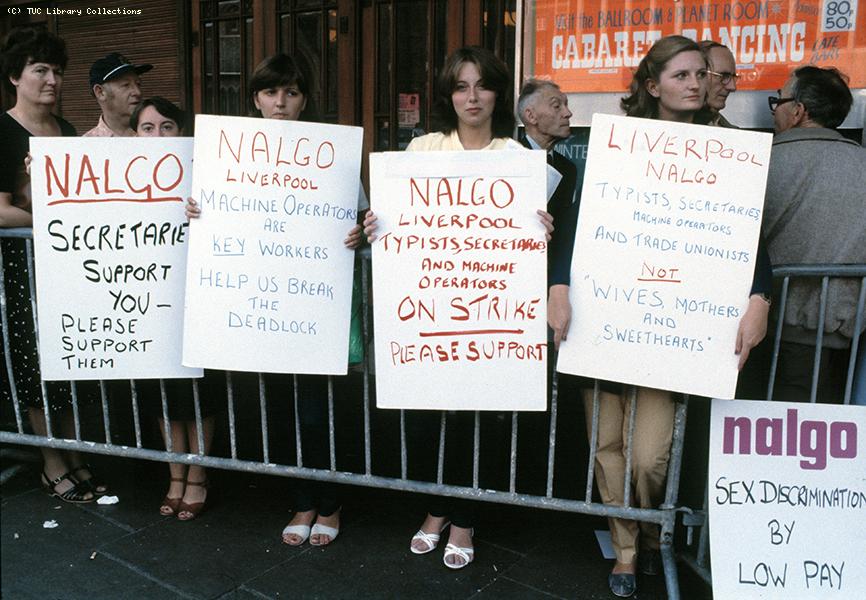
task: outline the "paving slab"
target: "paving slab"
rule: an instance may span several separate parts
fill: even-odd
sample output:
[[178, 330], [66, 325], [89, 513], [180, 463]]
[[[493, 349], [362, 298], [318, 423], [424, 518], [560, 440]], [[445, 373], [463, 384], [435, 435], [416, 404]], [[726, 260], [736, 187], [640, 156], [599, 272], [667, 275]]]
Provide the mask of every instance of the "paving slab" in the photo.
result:
[[[165, 598], [165, 590], [155, 583], [97, 554], [90, 558], [105, 540], [120, 540], [129, 535], [127, 531], [74, 506], [49, 497], [37, 489], [3, 500], [0, 516], [2, 523], [2, 561], [2, 597], [15, 599], [76, 598]], [[43, 528], [44, 521], [55, 521], [59, 525], [54, 528]]]
[[532, 588], [506, 577], [500, 577], [490, 585], [471, 597], [471, 600], [565, 600], [564, 598], [557, 596]]

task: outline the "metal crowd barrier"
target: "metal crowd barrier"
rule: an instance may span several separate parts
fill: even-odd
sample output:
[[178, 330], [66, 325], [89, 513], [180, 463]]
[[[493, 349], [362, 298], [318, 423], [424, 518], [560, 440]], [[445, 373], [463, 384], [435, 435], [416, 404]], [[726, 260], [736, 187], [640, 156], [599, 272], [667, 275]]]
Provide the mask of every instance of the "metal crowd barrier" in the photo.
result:
[[[99, 383], [104, 441], [83, 439], [77, 384], [71, 381], [70, 390], [75, 436], [69, 439], [55, 435], [47, 402], [43, 402], [48, 437], [27, 433], [13, 375], [5, 290], [5, 276], [0, 253], [0, 308], [5, 366], [15, 417], [16, 431], [0, 430], [0, 442], [176, 463], [430, 494], [505, 504], [657, 523], [661, 529], [660, 547], [668, 596], [674, 600], [680, 599], [674, 542], [677, 512], [684, 512], [686, 526], [701, 525], [704, 512], [678, 507], [679, 480], [682, 464], [688, 397], [677, 401], [664, 502], [656, 509], [628, 508], [631, 496], [630, 477], [626, 477], [624, 488], [625, 507], [608, 505], [593, 501], [595, 456], [598, 436], [599, 388], [595, 385], [585, 489], [582, 497], [570, 498], [554, 493], [556, 451], [563, 453], [563, 441], [557, 438], [559, 396], [557, 382], [554, 378], [547, 417], [546, 470], [544, 477], [544, 493], [524, 493], [518, 490], [518, 412], [510, 413], [508, 482], [504, 489], [490, 489], [480, 483], [481, 435], [481, 412], [474, 412], [472, 444], [472, 485], [458, 485], [445, 481], [446, 412], [439, 419], [439, 439], [435, 481], [412, 480], [408, 476], [411, 446], [404, 411], [399, 411], [399, 477], [376, 473], [373, 467], [373, 449], [380, 440], [374, 438], [371, 422], [375, 409], [372, 391], [375, 379], [364, 361], [360, 400], [363, 417], [363, 468], [349, 471], [337, 469], [337, 457], [334, 379], [328, 378], [327, 421], [329, 468], [312, 468], [304, 464], [302, 433], [298, 412], [297, 377], [291, 404], [296, 458], [293, 465], [272, 461], [268, 412], [278, 400], [267, 396], [264, 374], [258, 374], [258, 407], [261, 417], [261, 461], [239, 457], [239, 436], [233, 380], [236, 375], [226, 372], [229, 456], [204, 455], [203, 449], [201, 404], [197, 384], [193, 384], [193, 398], [198, 434], [199, 454], [173, 452], [169, 434], [168, 401], [164, 384], [160, 381], [160, 400], [168, 448], [161, 451], [144, 447], [137, 384], [129, 381], [134, 435], [134, 444], [116, 444], [111, 427], [111, 405], [104, 381]], [[37, 332], [33, 270], [32, 234], [29, 229], [0, 229], [0, 238], [23, 237], [27, 256], [29, 288], [34, 317], [33, 328]], [[697, 558], [686, 556], [686, 561], [706, 577], [706, 528], [702, 529]], [[632, 399], [627, 441], [626, 473], [631, 471], [636, 389], [630, 391]], [[364, 319], [363, 330], [366, 341], [372, 337], [367, 293], [362, 298]], [[362, 290], [369, 290], [370, 264], [369, 250], [361, 263]], [[838, 272], [847, 275], [866, 276], [866, 268], [852, 271], [834, 271], [826, 275], [831, 278]], [[577, 453], [586, 443], [584, 435], [577, 435], [574, 442]], [[866, 281], [865, 276], [860, 298], [861, 322]], [[358, 424], [343, 422], [338, 427], [352, 427]], [[822, 269], [814, 268], [807, 273], [823, 273]], [[42, 395], [46, 397], [46, 385], [42, 382]], [[352, 402], [356, 399], [346, 398], [339, 402]]]
[[[820, 279], [820, 295], [817, 328], [815, 338], [809, 402], [816, 403], [818, 398], [819, 371], [823, 351], [824, 329], [828, 308], [830, 283], [842, 279], [849, 280], [855, 285], [859, 279], [859, 290], [855, 310], [854, 332], [850, 347], [850, 356], [846, 369], [844, 392], [840, 403], [847, 405], [851, 404], [858, 357], [866, 361], [866, 354], [860, 346], [866, 321], [866, 265], [843, 265], [820, 264], [816, 265], [780, 265], [773, 269], [774, 279], [780, 286], [780, 292], [774, 300], [778, 307], [776, 315], [785, 315], [792, 280], [809, 279]], [[684, 509], [683, 523], [688, 529], [688, 546], [693, 546], [692, 528], [701, 528], [695, 553], [681, 552], [678, 557], [696, 572], [707, 584], [711, 584], [711, 573], [709, 561], [709, 534], [707, 525], [708, 495], [708, 486], [705, 486], [702, 510], [696, 511]], [[774, 395], [777, 382], [777, 372], [784, 327], [783, 319], [778, 317], [775, 331], [768, 332], [767, 341], [772, 340], [772, 351], [765, 397], [758, 399], [786, 401]], [[866, 368], [866, 364], [860, 364], [859, 368]], [[866, 388], [859, 393], [866, 394]]]

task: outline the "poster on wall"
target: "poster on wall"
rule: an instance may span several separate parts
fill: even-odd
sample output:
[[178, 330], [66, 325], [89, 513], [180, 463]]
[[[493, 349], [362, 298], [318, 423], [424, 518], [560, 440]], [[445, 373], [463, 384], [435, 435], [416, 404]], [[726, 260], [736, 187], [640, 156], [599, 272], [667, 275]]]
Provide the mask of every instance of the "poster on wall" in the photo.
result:
[[712, 401], [709, 476], [709, 518], [713, 593], [716, 598], [816, 600], [860, 600], [866, 589], [866, 562], [862, 559], [866, 534], [866, 409], [854, 406], [716, 399]]
[[197, 116], [192, 194], [201, 207], [201, 217], [191, 223], [182, 357], [185, 365], [230, 370], [283, 373], [346, 374], [347, 367], [354, 252], [342, 243], [358, 218], [359, 181], [362, 128], [277, 120], [201, 115]]
[[527, 55], [525, 65], [527, 71], [537, 77], [554, 79], [566, 93], [593, 92], [623, 92], [629, 86], [633, 71], [654, 42], [664, 36], [678, 34], [697, 40], [712, 39], [731, 49], [738, 67], [740, 90], [775, 90], [781, 88], [794, 68], [806, 63], [823, 67], [834, 66], [850, 77], [850, 88], [866, 88], [866, 1], [862, 6], [859, 0], [742, 0], [627, 0], [623, 2], [609, 2], [602, 0], [536, 0], [528, 3], [527, 18], [528, 48], [534, 48], [534, 56]]
[[378, 238], [372, 246], [377, 406], [381, 408], [460, 410], [546, 410], [546, 234], [535, 210], [545, 208], [547, 166], [544, 152], [506, 150], [474, 152], [469, 162], [465, 152], [380, 153], [371, 155], [371, 207], [378, 218]]
[[192, 138], [35, 138], [31, 139], [34, 238], [41, 375], [46, 380], [78, 380], [201, 377], [202, 370], [181, 366], [181, 353], [184, 283], [188, 234], [183, 204], [191, 189]]
[[600, 114], [594, 114], [572, 263], [570, 293], [573, 316], [567, 339], [560, 346], [557, 368], [560, 372], [704, 396], [733, 398], [738, 374], [735, 350], [737, 326], [747, 307], [755, 266], [771, 143], [771, 134]]

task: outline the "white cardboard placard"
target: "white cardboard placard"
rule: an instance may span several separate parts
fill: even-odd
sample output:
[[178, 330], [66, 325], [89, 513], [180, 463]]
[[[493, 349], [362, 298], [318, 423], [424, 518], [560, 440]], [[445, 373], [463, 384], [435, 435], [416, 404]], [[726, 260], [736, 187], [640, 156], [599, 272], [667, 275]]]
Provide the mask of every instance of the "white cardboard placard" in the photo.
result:
[[570, 299], [574, 312], [567, 339], [560, 347], [557, 368], [561, 372], [693, 394], [733, 398], [737, 377], [737, 357], [734, 353], [738, 323], [747, 306], [754, 271], [771, 142], [769, 134], [635, 118], [596, 114], [593, 118], [571, 273]]
[[544, 152], [511, 151], [382, 153], [371, 155], [371, 207], [378, 217], [378, 239], [373, 243], [373, 301], [376, 347], [377, 405], [381, 408], [472, 410], [544, 410], [546, 406], [546, 247], [543, 228], [535, 211], [545, 207], [547, 169]]
[[183, 351], [184, 364], [218, 369], [286, 373], [346, 374], [347, 370], [351, 293], [354, 252], [344, 247], [343, 240], [356, 222], [362, 131], [356, 127], [262, 119], [200, 115], [196, 119], [195, 153], [192, 194], [202, 209], [201, 217], [191, 223]]
[[854, 406], [714, 399], [712, 404], [709, 476], [709, 507], [713, 592], [715, 597], [743, 599], [782, 598], [794, 600], [862, 599], [866, 588], [866, 562], [862, 559], [866, 537], [866, 409]]
[[181, 366], [181, 349], [184, 282], [188, 234], [183, 205], [191, 186], [192, 138], [36, 138], [31, 138], [34, 235], [41, 374], [45, 380], [79, 380], [201, 377], [202, 371]]

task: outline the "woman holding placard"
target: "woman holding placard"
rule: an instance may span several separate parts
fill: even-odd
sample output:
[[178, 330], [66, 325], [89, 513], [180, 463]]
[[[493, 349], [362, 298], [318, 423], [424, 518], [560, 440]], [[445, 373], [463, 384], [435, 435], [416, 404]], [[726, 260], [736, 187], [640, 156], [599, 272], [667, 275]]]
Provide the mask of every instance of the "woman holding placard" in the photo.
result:
[[[466, 47], [457, 50], [448, 58], [438, 77], [434, 101], [434, 118], [438, 123], [438, 131], [413, 139], [406, 151], [444, 151], [524, 149], [511, 139], [514, 127], [512, 80], [506, 65], [488, 50], [477, 47]], [[435, 496], [428, 499], [428, 514], [411, 541], [410, 550], [416, 554], [426, 554], [437, 548], [442, 531], [450, 525], [449, 537], [442, 562], [451, 569], [461, 569], [474, 560], [472, 505], [464, 501]], [[430, 460], [437, 445], [439, 414], [414, 410], [410, 417], [422, 424], [426, 433], [435, 435], [426, 446], [428, 453], [425, 458]], [[462, 467], [470, 456], [468, 445], [446, 444], [446, 465]], [[376, 216], [369, 212], [364, 222], [366, 235], [371, 243], [376, 237]], [[549, 235], [553, 228], [551, 215], [539, 209], [539, 215]], [[466, 413], [456, 413], [452, 418], [455, 427], [461, 428]]]
[[[697, 43], [687, 38], [675, 35], [663, 38], [656, 42], [641, 61], [631, 83], [628, 96], [622, 99], [621, 105], [627, 116], [691, 123], [704, 122], [702, 114], [706, 93], [707, 62]], [[675, 404], [670, 391], [638, 387], [634, 396], [637, 400], [633, 438], [631, 483], [634, 506], [641, 508], [657, 508], [663, 499], [674, 422]], [[597, 484], [604, 504], [622, 505], [628, 452], [627, 441], [632, 395], [623, 384], [599, 381], [598, 447], [596, 457]], [[611, 591], [619, 597], [630, 597], [636, 591], [636, 570], [653, 575], [659, 571], [659, 530], [657, 525], [618, 518], [608, 518], [616, 561], [608, 580]], [[760, 253], [748, 309], [739, 323], [735, 352], [740, 356], [741, 369], [752, 347], [762, 340], [766, 332], [769, 304], [766, 299], [771, 283], [768, 260]], [[594, 389], [584, 389], [582, 393], [588, 426], [592, 423]]]
[[[310, 94], [307, 79], [292, 57], [285, 54], [277, 54], [266, 59], [255, 68], [249, 83], [249, 92], [256, 109], [256, 115], [268, 119], [299, 120], [307, 107]], [[309, 538], [312, 545], [323, 546], [333, 542], [339, 532], [341, 505], [335, 484], [298, 479], [292, 492], [293, 517], [282, 533], [283, 543], [299, 547]], [[328, 399], [328, 377], [321, 375], [296, 375], [295, 382], [298, 409], [297, 414], [302, 434], [304, 465], [315, 468], [329, 468], [330, 451], [327, 436]], [[354, 225], [343, 242], [347, 249], [354, 250], [362, 243], [361, 225]], [[192, 218], [199, 216], [200, 210], [195, 201], [188, 199], [187, 215]], [[363, 188], [359, 188], [358, 208], [359, 214], [368, 207]]]
[[[207, 496], [207, 477], [204, 466], [169, 463], [170, 485], [158, 511], [164, 516], [176, 516], [179, 520], [186, 521], [196, 518], [204, 509]], [[170, 379], [162, 382], [167, 400], [169, 424], [170, 447], [173, 452], [199, 454], [198, 438], [199, 432], [196, 424], [193, 383], [190, 379]], [[142, 101], [133, 112], [130, 119], [130, 127], [140, 137], [176, 137], [181, 135], [186, 122], [186, 113], [167, 99], [156, 96]], [[202, 428], [203, 454], [208, 455], [214, 435], [216, 406], [215, 398], [221, 391], [220, 383], [214, 372], [206, 371], [205, 376], [198, 381]], [[147, 397], [158, 397], [162, 392], [152, 389], [151, 381], [142, 381], [138, 384], [148, 390]], [[166, 424], [161, 416], [159, 420], [161, 434], [166, 438]]]
[[[4, 82], [16, 98], [15, 105], [0, 117], [0, 214], [0, 227], [32, 227], [30, 178], [24, 161], [28, 156], [30, 138], [36, 136], [76, 136], [73, 126], [53, 113], [61, 90], [64, 72], [68, 59], [65, 41], [44, 29], [26, 27], [13, 30], [5, 39], [2, 51], [2, 72]], [[18, 334], [9, 337], [13, 376], [17, 393], [29, 407], [28, 416], [35, 434], [47, 436], [46, 419], [28, 279], [28, 262], [24, 246], [11, 239], [9, 244], [4, 243], [3, 254], [6, 287], [9, 291], [8, 312], [10, 325]], [[77, 503], [90, 502], [107, 491], [107, 487], [93, 478], [90, 468], [77, 452], [68, 452], [41, 446], [44, 461], [42, 484], [48, 493], [66, 502]], [[63, 437], [75, 438], [74, 420], [69, 405], [70, 390], [68, 386], [49, 382], [44, 385], [49, 409], [55, 411]]]

